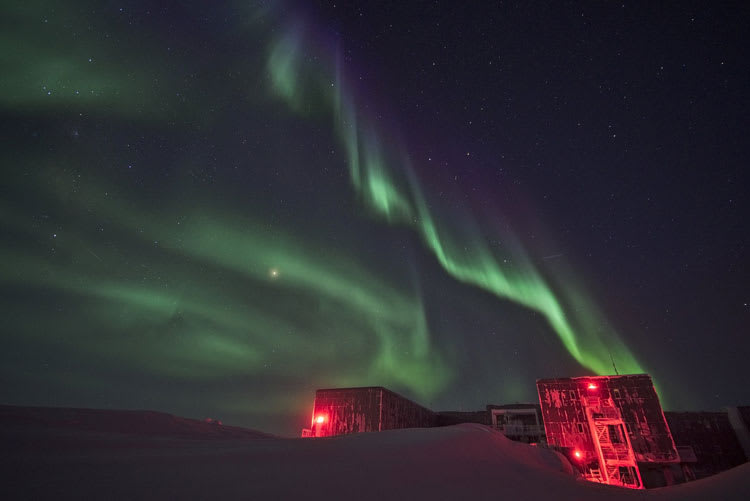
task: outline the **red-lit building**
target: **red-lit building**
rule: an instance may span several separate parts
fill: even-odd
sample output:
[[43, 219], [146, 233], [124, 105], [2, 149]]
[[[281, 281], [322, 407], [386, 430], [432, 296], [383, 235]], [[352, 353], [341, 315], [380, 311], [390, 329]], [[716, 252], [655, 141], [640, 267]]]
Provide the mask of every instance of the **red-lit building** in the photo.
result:
[[382, 387], [361, 387], [359, 388], [322, 389], [316, 391], [311, 427], [302, 431], [302, 437], [323, 437], [353, 433], [379, 431], [392, 429], [436, 426], [437, 418], [435, 413], [396, 393]]
[[541, 412], [539, 406], [534, 404], [488, 405], [485, 411], [454, 411], [434, 412], [394, 392], [382, 387], [356, 387], [352, 388], [320, 389], [316, 391], [310, 428], [302, 429], [302, 437], [325, 437], [344, 434], [379, 431], [404, 428], [448, 426], [463, 423], [479, 423], [496, 429], [512, 440], [528, 443], [544, 442], [544, 428], [541, 423]]
[[686, 481], [681, 462], [650, 376], [641, 375], [603, 376], [537, 380], [537, 386], [545, 430], [548, 444], [564, 452], [587, 480], [632, 488], [657, 487]]

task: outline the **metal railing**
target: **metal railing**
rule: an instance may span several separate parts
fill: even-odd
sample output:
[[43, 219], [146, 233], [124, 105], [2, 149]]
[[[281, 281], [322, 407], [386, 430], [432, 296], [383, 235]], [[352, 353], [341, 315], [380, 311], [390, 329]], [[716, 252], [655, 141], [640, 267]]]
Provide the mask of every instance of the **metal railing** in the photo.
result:
[[508, 423], [498, 423], [495, 428], [497, 430], [506, 435], [519, 436], [538, 436], [544, 434], [544, 427], [540, 425], [528, 425]]

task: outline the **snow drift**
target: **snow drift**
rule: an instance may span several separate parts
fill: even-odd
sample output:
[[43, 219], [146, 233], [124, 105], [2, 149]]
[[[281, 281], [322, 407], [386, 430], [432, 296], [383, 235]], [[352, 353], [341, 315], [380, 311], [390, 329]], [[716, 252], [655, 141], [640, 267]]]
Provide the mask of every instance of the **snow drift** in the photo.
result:
[[410, 429], [318, 439], [281, 439], [255, 432], [161, 414], [145, 426], [144, 413], [103, 411], [87, 421], [76, 417], [76, 412], [37, 409], [34, 421], [22, 419], [25, 412], [0, 408], [3, 450], [1, 469], [9, 476], [4, 484], [5, 499], [36, 498], [191, 499], [495, 499], [499, 498], [569, 500], [606, 499], [610, 501], [638, 499], [750, 499], [750, 465], [744, 465], [714, 477], [684, 485], [648, 491], [633, 491], [576, 480], [567, 460], [553, 451], [513, 442], [485, 426], [468, 424], [442, 428]]

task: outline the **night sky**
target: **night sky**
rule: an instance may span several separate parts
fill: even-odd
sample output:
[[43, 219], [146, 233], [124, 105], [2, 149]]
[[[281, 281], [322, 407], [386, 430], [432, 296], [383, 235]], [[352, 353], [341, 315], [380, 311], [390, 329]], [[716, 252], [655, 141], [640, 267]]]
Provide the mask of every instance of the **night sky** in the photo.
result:
[[158, 410], [295, 436], [309, 421], [316, 387], [383, 385], [436, 410], [475, 410], [486, 404], [536, 400], [535, 379], [614, 373], [651, 373], [664, 405], [671, 410], [709, 410], [750, 402], [748, 378], [750, 307], [748, 261], [748, 68], [745, 41], [750, 12], [746, 6], [682, 2], [253, 2], [23, 2], [4, 2], [0, 19], [0, 160], [1, 302], [0, 403]]

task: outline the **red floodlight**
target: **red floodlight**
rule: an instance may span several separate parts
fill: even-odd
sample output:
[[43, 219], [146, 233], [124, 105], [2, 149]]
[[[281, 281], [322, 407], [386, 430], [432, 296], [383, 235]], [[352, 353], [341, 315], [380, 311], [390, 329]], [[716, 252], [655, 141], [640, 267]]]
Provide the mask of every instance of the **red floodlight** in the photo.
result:
[[576, 459], [580, 459], [582, 458], [582, 454], [581, 451], [577, 450], [574, 453], [574, 455]]
[[587, 388], [589, 389], [587, 390], [596, 390], [598, 387], [595, 383], [591, 382], [593, 383], [589, 383]]
[[321, 415], [318, 415], [315, 419], [315, 423], [320, 424], [324, 423], [326, 419], [325, 416]]

